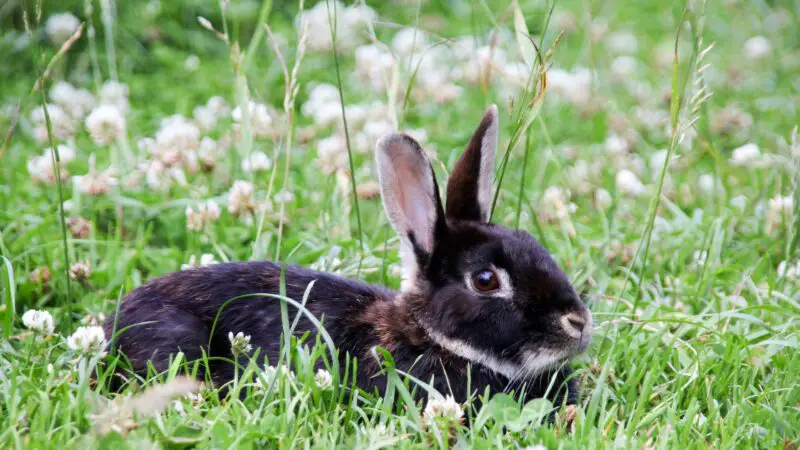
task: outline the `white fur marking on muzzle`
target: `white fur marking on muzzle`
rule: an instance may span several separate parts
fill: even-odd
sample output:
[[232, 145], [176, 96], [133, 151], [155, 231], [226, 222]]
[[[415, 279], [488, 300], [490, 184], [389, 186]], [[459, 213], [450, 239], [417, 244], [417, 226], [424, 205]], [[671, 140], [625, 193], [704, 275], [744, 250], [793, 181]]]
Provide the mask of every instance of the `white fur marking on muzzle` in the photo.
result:
[[461, 340], [449, 338], [438, 332], [426, 329], [428, 336], [437, 344], [448, 351], [472, 362], [483, 366], [495, 372], [510, 378], [518, 376], [521, 367], [517, 364], [501, 360], [496, 357]]

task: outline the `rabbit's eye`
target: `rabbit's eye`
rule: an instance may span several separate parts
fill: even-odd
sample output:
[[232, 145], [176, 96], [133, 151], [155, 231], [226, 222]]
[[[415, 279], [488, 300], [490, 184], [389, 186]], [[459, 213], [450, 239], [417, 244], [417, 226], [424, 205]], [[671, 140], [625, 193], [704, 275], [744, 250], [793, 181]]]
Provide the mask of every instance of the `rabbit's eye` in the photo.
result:
[[471, 280], [473, 287], [480, 292], [488, 292], [500, 289], [499, 280], [497, 275], [493, 270], [484, 269], [486, 270], [481, 270], [473, 274]]

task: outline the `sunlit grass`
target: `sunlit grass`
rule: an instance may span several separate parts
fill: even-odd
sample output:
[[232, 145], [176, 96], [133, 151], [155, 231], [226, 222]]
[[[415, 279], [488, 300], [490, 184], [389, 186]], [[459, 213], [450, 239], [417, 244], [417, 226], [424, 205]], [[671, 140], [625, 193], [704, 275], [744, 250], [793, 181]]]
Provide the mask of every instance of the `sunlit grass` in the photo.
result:
[[[549, 448], [796, 448], [800, 429], [800, 266], [796, 270], [800, 229], [800, 145], [794, 136], [799, 55], [791, 24], [797, 23], [796, 11], [764, 5], [711, 0], [703, 11], [660, 2], [617, 3], [464, 1], [374, 5], [379, 15], [362, 42], [380, 41], [390, 48], [399, 26], [420, 26], [435, 38], [398, 60], [406, 67], [385, 75], [392, 92], [376, 92], [355, 74], [355, 60], [346, 43], [334, 53], [300, 52], [295, 2], [115, 2], [116, 22], [97, 3], [76, 1], [59, 5], [30, 2], [0, 8], [1, 51], [10, 55], [0, 69], [0, 137], [10, 136], [0, 153], [0, 248], [4, 337], [0, 345], [0, 448], [283, 447], [516, 448], [540, 444]], [[531, 231], [554, 255], [592, 308], [597, 334], [591, 349], [576, 361], [584, 395], [571, 433], [561, 408], [553, 424], [542, 423], [547, 401], [518, 405], [506, 395], [462, 405], [471, 427], [427, 421], [410, 393], [430, 391], [427, 380], [408, 380], [382, 348], [374, 351], [389, 380], [384, 399], [353, 389], [354, 360], [339, 368], [330, 341], [289, 339], [274, 370], [237, 358], [239, 380], [219, 391], [206, 382], [196, 395], [176, 397], [194, 389], [178, 377], [198, 370], [177, 356], [167, 372], [129, 381], [118, 395], [109, 389], [111, 370], [128, 365], [123, 354], [81, 357], [66, 341], [76, 328], [114, 315], [120, 299], [134, 288], [207, 252], [220, 261], [271, 257], [395, 287], [399, 284], [397, 241], [389, 229], [379, 199], [357, 196], [357, 185], [374, 180], [371, 153], [355, 151], [359, 124], [346, 126], [347, 160], [341, 172], [322, 173], [316, 142], [334, 134], [349, 105], [386, 102], [403, 128], [427, 130], [427, 148], [435, 150], [434, 168], [442, 181], [490, 102], [500, 105], [501, 133], [494, 222]], [[35, 183], [26, 162], [57, 142], [47, 115], [47, 143], [36, 142], [31, 112], [50, 93], [30, 91], [65, 79], [98, 95], [103, 81], [117, 77], [131, 88], [126, 137], [110, 146], [97, 145], [83, 128], [63, 142], [77, 151], [68, 173], [86, 175], [93, 152], [101, 169], [113, 162], [129, 164], [106, 195], [90, 196], [69, 178], [62, 184]], [[218, 95], [243, 111], [240, 123], [226, 117], [203, 136], [232, 142], [211, 170], [188, 174], [188, 183], [163, 190], [125, 181], [150, 154], [137, 148], [138, 138], [155, 135], [163, 118], [178, 113], [191, 118], [195, 107]], [[419, 57], [465, 36], [482, 40], [499, 26], [509, 31], [509, 60], [529, 62], [528, 92], [507, 91], [501, 68], [483, 73], [451, 103], [436, 104], [417, 82], [427, 75]], [[335, 125], [318, 127], [300, 110], [316, 83], [341, 85]], [[83, 37], [61, 53], [37, 23], [65, 9], [86, 20]], [[252, 211], [252, 223], [227, 212], [229, 189], [237, 178], [255, 183], [255, 202], [272, 200], [273, 208]], [[259, 137], [248, 114], [251, 99], [291, 114], [280, 137]], [[201, 231], [187, 230], [185, 209], [210, 199], [221, 204], [222, 215]], [[22, 312], [45, 309], [56, 318], [56, 335], [44, 337], [23, 327]], [[240, 162], [257, 150], [271, 156], [271, 169], [246, 173]], [[772, 47], [769, 56], [749, 59], [746, 39], [764, 34]], [[732, 150], [754, 142], [762, 154], [745, 165], [734, 162]], [[635, 173], [646, 189], [639, 195], [616, 181], [622, 169]], [[587, 99], [563, 90], [580, 87], [579, 67], [591, 68]], [[86, 280], [71, 280], [67, 274], [76, 261], [89, 261], [92, 271]], [[531, 41], [546, 62], [548, 91], [540, 104], [544, 76], [526, 44]], [[719, 117], [728, 105], [751, 116], [751, 125], [740, 114], [729, 130]], [[316, 380], [315, 362], [323, 360], [335, 383], [331, 388]], [[67, 224], [76, 215], [92, 223], [88, 234], [77, 236]], [[635, 34], [637, 49], [621, 51], [617, 39], [622, 31]], [[652, 110], [666, 115], [671, 127], [646, 123]], [[198, 24], [198, 15], [223, 31], [211, 32]], [[30, 35], [22, 27], [21, 7], [27, 7]], [[294, 199], [277, 203], [278, 190], [292, 192]], [[286, 314], [281, 323], [289, 330], [298, 319]], [[615, 151], [614, 135], [631, 146]], [[299, 307], [305, 299], [273, 299]], [[609, 205], [596, 194], [601, 187], [610, 195]], [[635, 58], [631, 69], [618, 55]], [[523, 25], [532, 40], [519, 40]], [[711, 190], [699, 180], [711, 174]]]

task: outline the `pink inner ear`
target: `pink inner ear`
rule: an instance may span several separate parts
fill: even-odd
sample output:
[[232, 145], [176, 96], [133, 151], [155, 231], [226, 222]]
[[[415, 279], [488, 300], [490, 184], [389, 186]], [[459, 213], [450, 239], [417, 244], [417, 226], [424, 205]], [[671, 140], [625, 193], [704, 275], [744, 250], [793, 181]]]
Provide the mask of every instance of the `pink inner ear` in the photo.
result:
[[416, 244], [428, 251], [432, 251], [432, 234], [434, 206], [432, 200], [433, 188], [428, 167], [413, 163], [406, 152], [397, 152], [398, 157], [393, 161], [395, 165], [395, 191], [397, 195], [398, 204], [405, 218], [407, 231], [413, 233]]

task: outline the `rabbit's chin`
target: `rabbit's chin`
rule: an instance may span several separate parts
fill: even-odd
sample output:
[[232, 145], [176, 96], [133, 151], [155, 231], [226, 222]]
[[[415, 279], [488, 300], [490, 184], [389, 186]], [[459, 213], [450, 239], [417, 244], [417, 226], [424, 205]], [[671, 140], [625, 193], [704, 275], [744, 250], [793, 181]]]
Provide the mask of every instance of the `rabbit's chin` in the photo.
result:
[[540, 348], [536, 349], [523, 350], [522, 357], [521, 371], [530, 377], [539, 375], [550, 370], [558, 368], [566, 363], [573, 357], [581, 351], [577, 349], [557, 349]]

